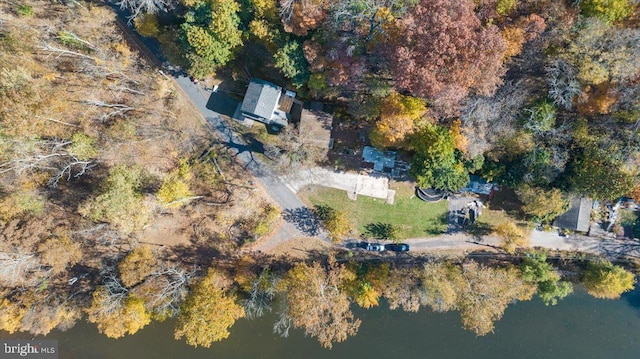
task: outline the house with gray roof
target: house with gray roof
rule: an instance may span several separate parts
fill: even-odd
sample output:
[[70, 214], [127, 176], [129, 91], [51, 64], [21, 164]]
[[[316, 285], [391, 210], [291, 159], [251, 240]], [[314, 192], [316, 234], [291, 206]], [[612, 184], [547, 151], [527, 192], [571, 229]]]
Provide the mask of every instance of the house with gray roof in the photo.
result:
[[583, 197], [576, 197], [571, 200], [570, 209], [555, 219], [554, 224], [556, 227], [573, 231], [584, 232], [588, 232], [590, 225], [590, 217], [593, 204], [593, 200]]
[[269, 82], [255, 78], [251, 80], [240, 108], [240, 111], [243, 118], [258, 121], [267, 124], [277, 124], [282, 126], [286, 126], [288, 122], [288, 112], [290, 111], [295, 93], [288, 91], [284, 93], [281, 87]]

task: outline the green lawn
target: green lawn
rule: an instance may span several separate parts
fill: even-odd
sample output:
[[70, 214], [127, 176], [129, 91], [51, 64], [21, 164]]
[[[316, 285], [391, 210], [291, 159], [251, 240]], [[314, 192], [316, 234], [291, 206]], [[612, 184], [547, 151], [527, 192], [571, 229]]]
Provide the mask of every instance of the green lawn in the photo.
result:
[[392, 189], [396, 190], [395, 203], [391, 205], [385, 204], [385, 200], [361, 196], [355, 201], [349, 200], [345, 191], [322, 187], [313, 187], [300, 193], [313, 205], [323, 205], [331, 207], [337, 210], [346, 210], [356, 231], [356, 235], [361, 235], [368, 237], [367, 227], [383, 224], [390, 224], [395, 226], [399, 229], [398, 239], [406, 238], [425, 237], [435, 236], [446, 231], [447, 227], [448, 204], [446, 200], [433, 204], [424, 202], [415, 197], [411, 186], [401, 184], [395, 184]]

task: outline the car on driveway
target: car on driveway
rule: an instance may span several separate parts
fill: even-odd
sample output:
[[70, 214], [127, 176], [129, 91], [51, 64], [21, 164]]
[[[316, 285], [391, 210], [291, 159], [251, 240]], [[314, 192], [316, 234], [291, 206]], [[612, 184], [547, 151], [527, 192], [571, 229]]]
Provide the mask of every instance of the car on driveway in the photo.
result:
[[368, 247], [367, 245], [367, 250], [372, 251], [376, 251], [380, 252], [385, 250], [385, 246], [382, 244], [373, 243], [369, 243]]
[[393, 243], [389, 244], [386, 244], [385, 247], [386, 250], [397, 252], [404, 252], [409, 251], [409, 246], [408, 244], [400, 243]]
[[385, 250], [385, 246], [382, 244], [373, 243], [365, 242], [360, 242], [358, 245], [358, 247], [369, 251], [376, 251], [380, 252]]

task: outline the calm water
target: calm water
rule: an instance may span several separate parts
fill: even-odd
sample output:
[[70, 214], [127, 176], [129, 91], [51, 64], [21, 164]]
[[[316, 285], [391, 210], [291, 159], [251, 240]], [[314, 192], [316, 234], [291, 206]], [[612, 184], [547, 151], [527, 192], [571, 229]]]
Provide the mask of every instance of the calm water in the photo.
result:
[[172, 337], [173, 321], [150, 325], [134, 336], [113, 340], [100, 335], [92, 325], [83, 323], [64, 333], [54, 332], [47, 337], [59, 340], [60, 358], [109, 358], [118, 359], [135, 358], [139, 359], [154, 358], [279, 358], [472, 358], [476, 359], [515, 358], [519, 359], [530, 358], [640, 358], [640, 291], [636, 290], [615, 301], [605, 301], [592, 298], [580, 291], [553, 307], [546, 307], [538, 300], [512, 305], [496, 325], [495, 333], [481, 338], [461, 329], [457, 313], [436, 314], [426, 310], [416, 313], [408, 313], [380, 308], [372, 310], [356, 310], [356, 316], [363, 320], [358, 335], [338, 344], [331, 350], [321, 348], [314, 339], [307, 338], [297, 330], [287, 339], [274, 336], [271, 331], [273, 316], [253, 321], [241, 320], [235, 324], [228, 339], [213, 345], [210, 349], [190, 347]]

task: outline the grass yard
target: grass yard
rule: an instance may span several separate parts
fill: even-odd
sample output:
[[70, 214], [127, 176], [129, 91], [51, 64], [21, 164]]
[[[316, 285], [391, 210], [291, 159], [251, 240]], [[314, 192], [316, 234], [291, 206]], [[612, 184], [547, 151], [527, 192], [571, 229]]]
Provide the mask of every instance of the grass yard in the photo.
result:
[[393, 183], [390, 188], [396, 190], [395, 203], [391, 205], [385, 204], [385, 200], [361, 196], [355, 201], [349, 200], [345, 191], [322, 187], [312, 187], [299, 193], [304, 198], [313, 205], [324, 205], [339, 210], [346, 210], [356, 231], [356, 235], [371, 237], [371, 229], [382, 224], [389, 224], [398, 228], [398, 239], [434, 236], [445, 232], [447, 228], [448, 204], [446, 200], [433, 204], [427, 203], [416, 198], [410, 185], [402, 183]]

